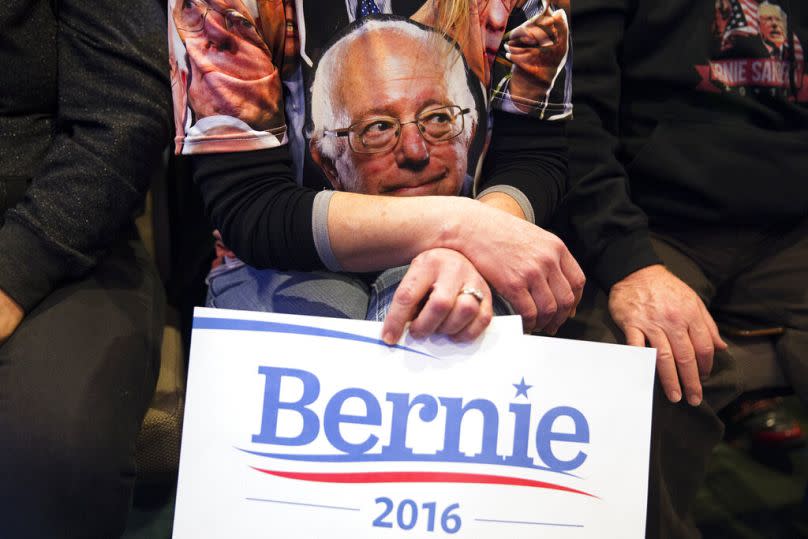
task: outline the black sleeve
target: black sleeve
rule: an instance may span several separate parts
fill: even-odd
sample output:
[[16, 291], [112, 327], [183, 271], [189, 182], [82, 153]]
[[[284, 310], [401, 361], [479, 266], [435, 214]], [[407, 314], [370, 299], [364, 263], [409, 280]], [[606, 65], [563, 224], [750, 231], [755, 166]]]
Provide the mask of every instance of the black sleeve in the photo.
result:
[[633, 271], [660, 262], [650, 243], [647, 218], [643, 211], [632, 203], [626, 171], [617, 157], [621, 90], [621, 53], [624, 30], [629, 15], [628, 0], [575, 0], [572, 4], [574, 25], [573, 42], [575, 61], [573, 84], [573, 100], [575, 115], [568, 128], [570, 151], [570, 176], [571, 186], [565, 209], [568, 213], [569, 236], [565, 236], [574, 254], [590, 274], [607, 289]]
[[516, 188], [525, 195], [533, 208], [536, 225], [546, 225], [555, 212], [566, 190], [567, 178], [567, 160], [566, 121], [541, 121], [534, 117], [495, 110], [491, 143], [483, 165], [482, 176], [478, 192], [497, 185], [507, 185]]
[[166, 42], [166, 15], [163, 1], [122, 2], [115, 0], [65, 0], [53, 3], [58, 5], [58, 103], [54, 134], [45, 156], [23, 200], [6, 214], [6, 221], [0, 230], [0, 287], [28, 312], [64, 279], [80, 276], [91, 268], [110, 243], [132, 219], [135, 208], [139, 205], [168, 140], [170, 105]]
[[208, 214], [214, 227], [220, 231], [224, 243], [245, 262], [255, 267], [307, 271], [324, 267], [316, 250], [312, 228], [312, 215], [316, 191], [298, 186], [294, 181], [288, 145], [262, 150], [228, 153], [192, 155], [194, 180], [200, 187]]

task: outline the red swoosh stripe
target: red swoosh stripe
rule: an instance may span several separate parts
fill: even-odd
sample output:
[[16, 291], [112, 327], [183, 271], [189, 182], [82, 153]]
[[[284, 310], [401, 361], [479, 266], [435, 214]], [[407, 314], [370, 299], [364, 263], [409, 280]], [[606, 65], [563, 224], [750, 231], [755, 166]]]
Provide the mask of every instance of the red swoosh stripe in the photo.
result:
[[344, 483], [469, 483], [523, 486], [556, 490], [579, 494], [595, 498], [598, 497], [586, 492], [556, 484], [513, 477], [477, 474], [442, 472], [378, 472], [356, 473], [309, 473], [276, 471], [252, 467], [257, 471], [278, 477], [315, 482]]

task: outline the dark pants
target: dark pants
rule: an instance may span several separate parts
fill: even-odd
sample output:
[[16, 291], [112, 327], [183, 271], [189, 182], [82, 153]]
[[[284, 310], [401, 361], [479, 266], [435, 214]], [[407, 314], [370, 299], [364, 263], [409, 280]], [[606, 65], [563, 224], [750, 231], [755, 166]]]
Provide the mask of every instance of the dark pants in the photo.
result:
[[[778, 360], [797, 393], [808, 404], [808, 221], [797, 226], [774, 227], [764, 231], [733, 227], [722, 230], [691, 229], [653, 235], [654, 248], [670, 270], [695, 290], [703, 300], [718, 323], [731, 324], [742, 329], [777, 326], [784, 326], [785, 332], [777, 341]], [[704, 403], [695, 409], [685, 403], [673, 404], [666, 399], [657, 382], [655, 389], [651, 447], [647, 534], [649, 538], [687, 538], [700, 536], [690, 518], [691, 509], [713, 448], [722, 438], [723, 426], [716, 413], [733, 400], [743, 389], [743, 375], [735, 365], [730, 351], [717, 353], [712, 374], [704, 383]], [[624, 342], [624, 335], [610, 320], [606, 294], [595, 286], [588, 285], [576, 316], [562, 327], [558, 336], [605, 342]]]
[[135, 438], [153, 392], [158, 370], [163, 321], [163, 288], [139, 240], [121, 241], [87, 277], [58, 288], [29, 313], [11, 338], [0, 347], [0, 538], [112, 538], [122, 535], [130, 505], [135, 472], [133, 453]]

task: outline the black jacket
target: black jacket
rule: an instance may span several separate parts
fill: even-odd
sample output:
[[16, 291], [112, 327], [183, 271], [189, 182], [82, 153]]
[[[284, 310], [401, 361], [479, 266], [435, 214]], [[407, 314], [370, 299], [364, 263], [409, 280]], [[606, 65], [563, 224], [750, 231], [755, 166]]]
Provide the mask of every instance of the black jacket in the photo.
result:
[[[568, 126], [572, 189], [566, 205], [570, 225], [563, 235], [589, 274], [607, 289], [634, 270], [658, 262], [649, 241], [649, 228], [674, 229], [682, 224], [712, 226], [719, 224], [767, 225], [795, 221], [808, 215], [808, 83], [804, 76], [804, 59], [793, 59], [787, 76], [802, 74], [801, 87], [791, 82], [773, 90], [759, 75], [767, 73], [766, 60], [736, 48], [742, 39], [761, 39], [748, 28], [730, 34], [716, 30], [715, 1], [576, 0], [572, 1], [574, 66], [573, 95], [575, 118]], [[808, 6], [804, 1], [779, 2], [788, 16], [788, 40], [808, 45]]]
[[0, 209], [5, 212], [0, 234], [0, 288], [28, 311], [62, 281], [80, 276], [91, 268], [107, 246], [131, 224], [133, 213], [141, 201], [162, 150], [168, 143], [170, 101], [165, 33], [166, 20], [164, 2], [156, 0], [117, 1], [99, 0], [9, 0], [0, 9], [0, 169]]

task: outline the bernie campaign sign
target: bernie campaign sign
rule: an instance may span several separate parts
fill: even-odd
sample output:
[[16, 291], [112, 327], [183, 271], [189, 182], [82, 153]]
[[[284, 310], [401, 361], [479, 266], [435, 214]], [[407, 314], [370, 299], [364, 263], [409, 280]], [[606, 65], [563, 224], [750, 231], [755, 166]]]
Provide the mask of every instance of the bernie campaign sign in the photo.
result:
[[654, 350], [522, 335], [519, 317], [497, 317], [482, 337], [473, 343], [456, 344], [441, 336], [419, 341], [406, 336], [397, 346], [386, 346], [380, 339], [381, 323], [200, 308], [195, 313], [174, 530], [174, 539], [251, 538], [467, 537], [472, 538], [640, 538], [644, 535], [654, 360]]

